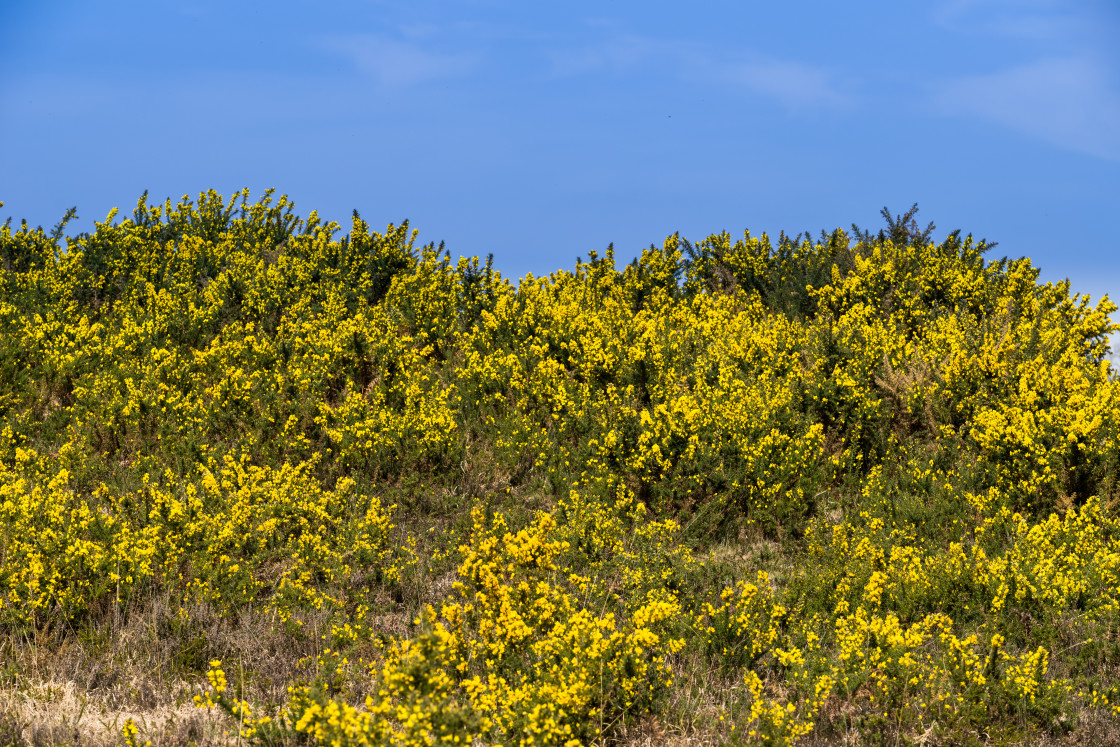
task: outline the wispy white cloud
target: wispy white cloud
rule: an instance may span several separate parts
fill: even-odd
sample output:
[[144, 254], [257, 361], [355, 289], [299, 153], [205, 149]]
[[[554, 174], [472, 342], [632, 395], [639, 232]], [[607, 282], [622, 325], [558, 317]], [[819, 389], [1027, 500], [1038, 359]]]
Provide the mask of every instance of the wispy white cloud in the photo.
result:
[[1002, 70], [957, 77], [934, 85], [933, 105], [944, 112], [984, 119], [1062, 148], [1112, 160], [1120, 160], [1120, 79], [1116, 78], [1115, 21], [1090, 0], [944, 0], [935, 8], [934, 22], [956, 33], [1024, 41], [1030, 45], [1030, 57]]
[[0, 83], [0, 92], [6, 103], [0, 121], [30, 118], [69, 117], [78, 112], [99, 114], [113, 110], [124, 102], [121, 86], [107, 80], [90, 75], [32, 74], [16, 78], [9, 78]]
[[713, 77], [720, 77], [756, 93], [774, 98], [785, 105], [793, 108], [819, 106], [847, 106], [852, 103], [852, 98], [840, 91], [835, 75], [827, 69], [786, 60], [765, 60], [757, 62], [735, 63], [711, 66]]
[[1113, 0], [941, 0], [932, 10], [931, 19], [938, 26], [961, 35], [988, 40], [996, 39], [1030, 45], [1030, 52], [1037, 57], [1092, 54], [1101, 59], [1107, 59], [1114, 69], [1120, 68], [1120, 47], [1115, 42], [1120, 36], [1120, 6]]
[[432, 80], [466, 76], [478, 66], [478, 56], [473, 53], [446, 54], [435, 52], [420, 45], [396, 40], [385, 36], [373, 34], [349, 34], [320, 37], [319, 47], [349, 59], [357, 69], [381, 85], [392, 87], [404, 87]]
[[659, 43], [654, 40], [627, 34], [621, 34], [596, 44], [572, 48], [553, 48], [544, 50], [552, 75], [556, 77], [568, 77], [591, 74], [621, 75], [648, 69], [664, 63], [666, 51], [675, 56], [672, 50], [681, 46], [674, 43]]
[[1039, 41], [1068, 39], [1085, 31], [1087, 15], [1078, 0], [946, 0], [934, 8], [933, 17], [935, 23], [949, 30], [970, 34], [995, 35]]
[[852, 103], [853, 97], [845, 92], [836, 72], [828, 68], [746, 51], [739, 53], [717, 53], [702, 45], [690, 42], [658, 40], [632, 35], [618, 35], [597, 44], [576, 49], [554, 49], [548, 52], [552, 74], [558, 77], [605, 74], [618, 75], [658, 73], [693, 82], [720, 85], [766, 97], [792, 108], [843, 106]]
[[960, 77], [945, 82], [936, 87], [933, 103], [940, 112], [979, 117], [1063, 148], [1110, 160], [1120, 160], [1120, 93], [1103, 66], [1086, 57], [1046, 59], [995, 73]]

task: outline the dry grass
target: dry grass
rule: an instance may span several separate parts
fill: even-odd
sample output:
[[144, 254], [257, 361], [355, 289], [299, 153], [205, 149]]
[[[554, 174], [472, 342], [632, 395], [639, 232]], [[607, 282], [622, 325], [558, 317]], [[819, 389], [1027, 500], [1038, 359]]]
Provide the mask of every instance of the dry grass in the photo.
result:
[[212, 745], [228, 743], [228, 726], [220, 715], [195, 708], [188, 683], [180, 683], [175, 698], [159, 698], [145, 681], [128, 683], [136, 698], [124, 704], [117, 693], [90, 692], [74, 681], [20, 682], [18, 687], [0, 689], [0, 743], [36, 745], [119, 745], [122, 740], [122, 728], [129, 719], [138, 727], [141, 738], [160, 745]]
[[[122, 743], [121, 728], [129, 718], [138, 726], [141, 742], [151, 740], [154, 745], [213, 745], [237, 743], [235, 730], [220, 712], [196, 709], [192, 696], [201, 691], [206, 661], [221, 658], [234, 681], [245, 683], [245, 697], [261, 709], [275, 708], [285, 699], [288, 685], [311, 675], [310, 666], [323, 644], [319, 636], [327, 621], [305, 616], [302, 636], [286, 631], [268, 613], [259, 611], [236, 618], [222, 618], [205, 606], [189, 607], [187, 616], [180, 616], [166, 603], [158, 600], [94, 628], [41, 634], [38, 640], [13, 635], [0, 642], [0, 745], [114, 745]], [[672, 663], [676, 678], [661, 716], [630, 724], [616, 736], [624, 747], [704, 747], [728, 743], [731, 723], [719, 716], [742, 711], [750, 699], [738, 674], [722, 671], [699, 652], [679, 655]], [[817, 727], [802, 743], [808, 745], [951, 745], [962, 736], [960, 731], [868, 729], [858, 706], [833, 700], [817, 716]], [[977, 744], [1034, 744], [1047, 746], [1120, 745], [1120, 718], [1103, 711], [1085, 711], [1026, 741], [1009, 741], [997, 734], [981, 736]], [[765, 567], [773, 573], [789, 572], [790, 559], [776, 543], [726, 543], [712, 547], [704, 562], [711, 573], [741, 573], [744, 567]], [[424, 576], [424, 596], [438, 602], [454, 575], [442, 573]], [[406, 616], [399, 612], [381, 617], [383, 633], [402, 636], [408, 627]], [[1103, 671], [1116, 672], [1116, 664], [1105, 662]]]
[[[195, 708], [193, 696], [202, 691], [207, 662], [218, 658], [244, 688], [244, 697], [260, 708], [273, 711], [287, 698], [287, 686], [307, 677], [322, 646], [321, 632], [325, 622], [310, 614], [303, 616], [302, 634], [292, 636], [270, 613], [256, 612], [236, 618], [221, 618], [205, 605], [190, 606], [183, 617], [158, 599], [143, 609], [131, 609], [126, 616], [83, 629], [61, 629], [34, 637], [9, 635], [0, 642], [0, 745], [109, 745], [122, 743], [121, 727], [131, 718], [138, 728], [141, 743], [149, 739], [156, 745], [225, 744], [237, 741], [222, 713]], [[402, 622], [394, 617], [385, 621], [388, 627], [398, 629]]]

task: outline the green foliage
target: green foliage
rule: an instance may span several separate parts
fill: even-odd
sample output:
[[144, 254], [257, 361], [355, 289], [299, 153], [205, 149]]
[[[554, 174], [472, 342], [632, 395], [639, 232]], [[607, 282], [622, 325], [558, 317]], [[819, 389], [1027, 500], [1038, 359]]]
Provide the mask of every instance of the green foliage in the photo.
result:
[[[953, 232], [939, 243], [908, 213], [886, 217], [885, 230], [752, 237], [715, 234], [695, 244], [675, 234], [619, 269], [613, 247], [544, 278], [502, 279], [489, 259], [455, 259], [441, 246], [420, 246], [407, 221], [375, 233], [355, 211], [348, 233], [314, 213], [301, 220], [286, 197], [209, 193], [171, 205], [138, 204], [130, 219], [112, 213], [91, 232], [62, 239], [72, 209], [52, 232], [4, 223], [0, 240], [0, 628], [8, 638], [85, 630], [161, 603], [185, 618], [200, 605], [225, 620], [265, 620], [290, 641], [326, 640], [282, 703], [252, 703], [251, 687], [231, 696], [206, 639], [180, 657], [175, 669], [208, 680], [200, 704], [232, 715], [248, 740], [359, 743], [581, 743], [617, 740], [655, 721], [733, 742], [881, 733], [914, 740], [928, 732], [947, 742], [1024, 738], [1088, 711], [1110, 713], [1104, 685], [1120, 616], [1120, 531], [1116, 525], [1120, 385], [1108, 361], [1114, 304], [1070, 295], [1069, 284], [1043, 284], [1029, 259], [985, 261], [992, 244]], [[708, 722], [680, 710], [696, 691], [707, 692]]]

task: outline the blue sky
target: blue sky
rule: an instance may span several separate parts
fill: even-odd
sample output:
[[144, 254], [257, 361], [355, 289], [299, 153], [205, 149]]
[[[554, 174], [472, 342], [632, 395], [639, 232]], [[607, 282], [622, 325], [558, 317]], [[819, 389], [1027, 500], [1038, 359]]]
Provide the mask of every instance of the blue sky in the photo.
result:
[[733, 234], [881, 226], [880, 207], [899, 213], [918, 201], [920, 223], [936, 222], [938, 238], [955, 228], [1000, 242], [993, 255], [1031, 256], [1051, 281], [1069, 277], [1078, 291], [1120, 296], [1120, 12], [1114, 0], [947, 0], [936, 2], [590, 2], [540, 3], [468, 0], [389, 2], [0, 2], [0, 214], [50, 227], [74, 204], [84, 231], [116, 205], [127, 215], [145, 188], [159, 201], [212, 188], [226, 195], [245, 186], [256, 195], [270, 186], [291, 196], [303, 216], [313, 209], [347, 227], [354, 207], [375, 227], [409, 218], [424, 242], [443, 240], [453, 255], [495, 255], [496, 267], [514, 278], [573, 266], [576, 256], [614, 244], [621, 260], [675, 231], [695, 240], [725, 229]]

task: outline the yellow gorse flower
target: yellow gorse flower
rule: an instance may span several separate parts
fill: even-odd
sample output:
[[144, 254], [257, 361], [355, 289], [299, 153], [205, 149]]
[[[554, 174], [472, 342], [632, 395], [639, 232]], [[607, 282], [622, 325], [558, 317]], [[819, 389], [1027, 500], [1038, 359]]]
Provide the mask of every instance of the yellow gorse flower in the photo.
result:
[[[485, 262], [420, 245], [407, 222], [376, 233], [355, 213], [347, 233], [269, 192], [253, 203], [244, 192], [148, 205], [76, 237], [0, 226], [0, 624], [9, 635], [72, 629], [161, 600], [182, 625], [199, 606], [231, 623], [248, 614], [312, 650], [282, 704], [250, 702], [254, 679], [224, 653], [193, 675], [198, 705], [227, 712], [242, 740], [384, 745], [601, 744], [674, 713], [666, 694], [677, 686], [727, 694], [688, 726], [727, 740], [792, 742], [817, 730], [827, 739], [858, 723], [890, 725], [902, 742], [938, 725], [938, 739], [967, 742], [998, 721], [1017, 739], [1087, 707], [1112, 712], [1120, 695], [1100, 681], [1119, 616], [1120, 381], [1107, 359], [1114, 304], [1071, 295], [1068, 284], [1043, 284], [1030, 260], [984, 261], [985, 244], [953, 234], [939, 244], [895, 221], [881, 238], [836, 231], [817, 240], [715, 234], [694, 245], [675, 235], [618, 268], [613, 249], [567, 270], [510, 283]], [[124, 740], [137, 743], [137, 725], [125, 722]]]

